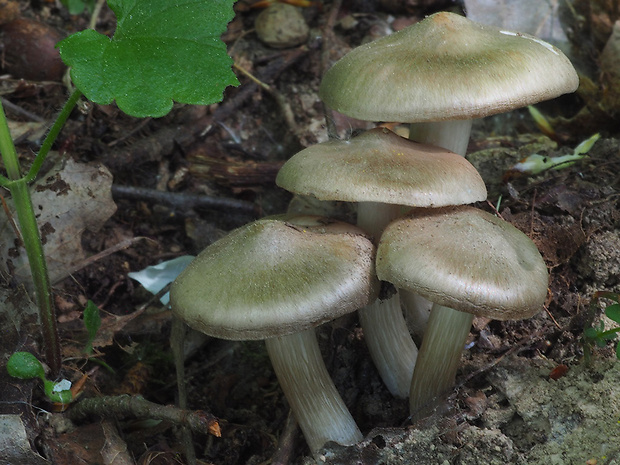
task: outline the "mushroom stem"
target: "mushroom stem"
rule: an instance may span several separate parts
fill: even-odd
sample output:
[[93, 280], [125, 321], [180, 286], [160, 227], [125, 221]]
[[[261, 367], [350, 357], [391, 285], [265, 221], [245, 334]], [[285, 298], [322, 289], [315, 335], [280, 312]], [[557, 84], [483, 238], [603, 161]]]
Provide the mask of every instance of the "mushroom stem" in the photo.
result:
[[440, 398], [453, 388], [461, 354], [470, 330], [473, 319], [473, 314], [458, 311], [434, 303], [419, 353], [412, 379], [409, 402], [412, 418], [414, 422], [428, 415]]
[[363, 329], [365, 340], [374, 363], [385, 385], [393, 395], [405, 399], [409, 394], [410, 386], [418, 352], [417, 348], [408, 330], [401, 308], [398, 294], [395, 294], [384, 300], [377, 299], [374, 303], [367, 306], [359, 311], [360, 323]]
[[[418, 353], [417, 348], [410, 334], [402, 312], [399, 295], [396, 293], [384, 300], [379, 299], [359, 311], [360, 323], [370, 355], [384, 383], [392, 395], [402, 398], [406, 398], [409, 392], [413, 371]], [[373, 237], [377, 242], [388, 223], [400, 216], [401, 206], [371, 202], [359, 202], [358, 206], [357, 225]]]
[[313, 455], [316, 455], [326, 442], [332, 441], [345, 445], [350, 445], [361, 441], [363, 437], [328, 373], [320, 352], [314, 329], [309, 329], [294, 334], [266, 339], [265, 343], [275, 372], [281, 387], [298, 422]]
[[433, 304], [434, 303], [414, 292], [402, 289], [398, 289], [402, 307], [408, 329], [412, 336], [415, 343], [420, 346], [430, 315]]
[[409, 139], [421, 143], [431, 144], [449, 150], [462, 156], [465, 156], [469, 141], [473, 120], [467, 119], [465, 120], [453, 120], [437, 122], [430, 122], [412, 123], [410, 126], [410, 132]]
[[[451, 120], [435, 122], [427, 122], [411, 123], [409, 130], [409, 139], [421, 143], [431, 144], [451, 151], [465, 157], [470, 138], [471, 131], [473, 120], [469, 119], [463, 120]], [[428, 319], [428, 313], [424, 310], [432, 305], [425, 299], [410, 292], [400, 290], [403, 299], [405, 315], [410, 328], [412, 324], [422, 330], [413, 334], [419, 334], [423, 332]]]
[[376, 202], [359, 202], [357, 206], [357, 226], [371, 236], [375, 244], [377, 243], [386, 226], [395, 219], [401, 216], [401, 206], [399, 205]]

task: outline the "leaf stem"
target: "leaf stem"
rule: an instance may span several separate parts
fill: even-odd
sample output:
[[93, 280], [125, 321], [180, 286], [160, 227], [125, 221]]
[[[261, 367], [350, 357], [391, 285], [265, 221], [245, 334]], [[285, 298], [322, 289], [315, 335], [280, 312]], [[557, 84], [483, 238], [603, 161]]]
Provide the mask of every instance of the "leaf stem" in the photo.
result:
[[597, 337], [602, 339], [612, 335], [618, 335], [616, 334], [620, 332], [620, 327], [615, 327], [597, 334]]
[[1, 101], [0, 103], [0, 151], [8, 177], [9, 178], [2, 176], [1, 182], [3, 187], [8, 187], [12, 180], [18, 179], [21, 176], [18, 157], [15, 147], [13, 143], [5, 113]]
[[54, 376], [60, 371], [61, 363], [61, 354], [56, 322], [56, 314], [52, 299], [51, 287], [47, 270], [47, 265], [30, 195], [27, 182], [23, 178], [11, 183], [10, 190], [14, 203], [25, 249], [28, 257], [37, 303], [39, 308], [46, 359]]
[[73, 109], [81, 97], [82, 96], [82, 92], [76, 89], [65, 103], [43, 142], [39, 151], [36, 156], [28, 173], [25, 177], [27, 182], [32, 182], [36, 177], [44, 161], [52, 146], [65, 124]]
[[46, 354], [46, 360], [54, 376], [59, 373], [61, 366], [61, 358], [60, 345], [57, 330], [55, 309], [53, 303], [48, 273], [43, 248], [26, 178], [21, 176], [19, 160], [9, 129], [4, 110], [0, 101], [0, 151], [8, 177], [0, 180], [3, 186], [10, 190], [16, 211], [22, 238], [28, 258], [41, 320], [43, 341]]

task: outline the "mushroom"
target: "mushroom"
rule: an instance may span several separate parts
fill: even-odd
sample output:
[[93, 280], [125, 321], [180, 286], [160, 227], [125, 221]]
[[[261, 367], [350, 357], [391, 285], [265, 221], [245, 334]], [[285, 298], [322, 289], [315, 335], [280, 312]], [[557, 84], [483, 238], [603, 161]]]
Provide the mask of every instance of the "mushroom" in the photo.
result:
[[374, 274], [374, 246], [359, 229], [347, 224], [314, 217], [302, 217], [289, 220], [263, 219], [241, 227], [208, 247], [196, 257], [174, 282], [170, 294], [173, 313], [193, 328], [213, 337], [236, 340], [264, 340], [277, 377], [313, 455], [328, 441], [349, 445], [362, 440], [361, 433], [334, 385], [324, 365], [314, 332], [314, 327], [353, 311], [376, 299], [379, 285]]
[[[409, 141], [384, 128], [376, 128], [347, 141], [334, 140], [308, 147], [295, 155], [284, 164], [277, 176], [276, 183], [281, 187], [297, 194], [312, 196], [322, 200], [334, 200], [358, 203], [357, 225], [378, 240], [385, 226], [400, 214], [401, 206], [434, 207], [472, 203], [486, 198], [486, 188], [480, 176], [473, 166], [462, 157], [442, 149]], [[378, 300], [360, 311], [360, 320], [372, 358], [384, 382], [393, 395], [404, 398], [408, 395], [417, 353], [417, 349], [409, 333], [401, 311], [399, 297], [395, 294], [383, 300]]]
[[460, 358], [474, 315], [500, 320], [529, 318], [542, 308], [547, 295], [548, 273], [546, 266], [535, 244], [523, 233], [508, 223], [487, 212], [468, 206], [417, 210], [410, 216], [393, 221], [384, 231], [377, 252], [377, 272], [379, 279], [389, 281], [399, 288], [417, 293], [434, 303], [414, 371], [410, 394], [410, 410], [414, 420], [421, 418], [435, 405], [436, 399], [452, 388]]
[[[447, 12], [438, 12], [405, 29], [352, 50], [326, 72], [319, 89], [319, 95], [326, 105], [341, 113], [362, 120], [410, 123], [409, 138], [420, 142], [439, 146], [464, 156], [467, 148], [473, 119], [509, 111], [576, 91], [579, 83], [578, 75], [569, 60], [559, 49], [531, 35], [503, 30], [492, 26], [478, 24], [462, 16]], [[401, 292], [408, 319], [428, 314], [423, 300], [408, 292]], [[426, 322], [420, 321], [414, 324], [424, 326]]]
[[439, 12], [405, 29], [352, 50], [327, 71], [320, 85], [319, 96], [330, 107], [339, 112], [361, 120], [412, 123], [409, 137], [414, 140], [443, 147], [461, 155], [466, 152], [473, 119], [509, 111], [575, 91], [579, 82], [577, 74], [567, 57], [557, 48], [531, 35], [508, 31], [476, 23], [453, 13]]

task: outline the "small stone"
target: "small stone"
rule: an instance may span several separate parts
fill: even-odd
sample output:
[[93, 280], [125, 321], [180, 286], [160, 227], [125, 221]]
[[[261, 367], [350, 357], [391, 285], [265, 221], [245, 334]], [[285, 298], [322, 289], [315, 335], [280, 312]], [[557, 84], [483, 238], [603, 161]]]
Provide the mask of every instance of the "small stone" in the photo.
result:
[[307, 41], [309, 33], [309, 28], [304, 18], [299, 9], [291, 5], [280, 3], [274, 3], [258, 15], [255, 22], [255, 28], [259, 39], [267, 45], [274, 48], [290, 48], [301, 44]]

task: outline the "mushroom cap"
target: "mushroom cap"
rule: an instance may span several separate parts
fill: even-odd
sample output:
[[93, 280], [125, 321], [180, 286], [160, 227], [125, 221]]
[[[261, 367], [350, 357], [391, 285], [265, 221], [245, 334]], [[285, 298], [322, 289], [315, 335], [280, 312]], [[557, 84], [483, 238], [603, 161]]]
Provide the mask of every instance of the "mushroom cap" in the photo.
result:
[[327, 71], [320, 86], [319, 96], [331, 108], [352, 117], [369, 121], [420, 122], [456, 119], [471, 119], [508, 111], [575, 91], [579, 82], [577, 74], [567, 57], [557, 48], [531, 35], [506, 31], [490, 26], [478, 24], [456, 14], [440, 12], [400, 31], [352, 50]]
[[[172, 285], [170, 295], [173, 313], [192, 327], [208, 335], [226, 339], [240, 340], [261, 339], [289, 334], [311, 328], [363, 307], [378, 296], [378, 282], [374, 274], [374, 247], [358, 228], [348, 225], [342, 233], [343, 223], [314, 218], [310, 221], [307, 217], [301, 226], [288, 222], [270, 219], [259, 220], [235, 230], [200, 253], [179, 276]], [[332, 225], [336, 225], [336, 233], [330, 232]]]
[[471, 203], [486, 199], [487, 193], [484, 182], [475, 168], [463, 157], [444, 149], [411, 141], [403, 138], [384, 128], [375, 128], [349, 140], [333, 140], [306, 148], [287, 161], [277, 175], [276, 182], [279, 186], [297, 194], [314, 196], [320, 200], [335, 200], [353, 202], [375, 202], [422, 207], [433, 207]]
[[391, 282], [399, 288], [414, 292], [435, 303], [461, 311], [498, 320], [529, 318], [542, 308], [547, 295], [548, 277], [547, 267], [535, 245], [525, 234], [508, 223], [487, 212], [468, 206], [428, 210], [415, 210], [411, 216], [394, 221], [386, 228], [378, 246], [376, 267], [379, 279]]

